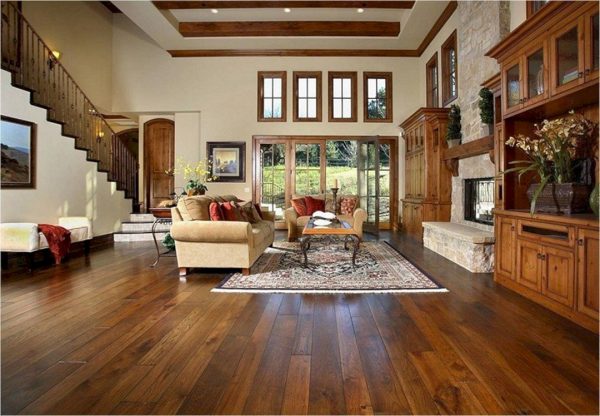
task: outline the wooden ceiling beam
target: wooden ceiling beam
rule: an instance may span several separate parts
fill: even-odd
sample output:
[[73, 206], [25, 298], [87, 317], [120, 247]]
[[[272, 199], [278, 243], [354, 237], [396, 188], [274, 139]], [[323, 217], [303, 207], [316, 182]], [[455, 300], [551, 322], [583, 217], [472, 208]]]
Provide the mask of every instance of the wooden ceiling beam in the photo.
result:
[[419, 57], [416, 50], [377, 49], [365, 50], [341, 49], [201, 49], [199, 50], [170, 50], [166, 51], [174, 58], [207, 57], [311, 57]]
[[165, 10], [180, 9], [237, 9], [260, 8], [356, 8], [399, 9], [411, 9], [414, 5], [415, 1], [394, 1], [390, 0], [386, 1], [310, 1], [249, 1], [153, 1], [154, 5], [159, 9]]
[[400, 22], [348, 21], [289, 21], [285, 22], [271, 21], [258, 22], [254, 21], [238, 21], [234, 22], [179, 22], [179, 31], [183, 37], [285, 37], [293, 36], [297, 37], [310, 36], [359, 37], [397, 37], [400, 32]]
[[450, 18], [456, 9], [458, 4], [456, 0], [451, 0], [433, 26], [423, 40], [417, 49], [419, 56], [422, 55], [425, 50]]

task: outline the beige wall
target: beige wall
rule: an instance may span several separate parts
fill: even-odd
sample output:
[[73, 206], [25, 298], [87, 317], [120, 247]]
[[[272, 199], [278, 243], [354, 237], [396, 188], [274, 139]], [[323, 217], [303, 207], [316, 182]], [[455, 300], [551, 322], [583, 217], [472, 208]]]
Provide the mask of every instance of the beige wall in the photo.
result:
[[26, 18], [52, 50], [57, 50], [61, 52], [60, 61], [90, 99], [101, 111], [109, 111], [111, 107], [112, 89], [112, 14], [102, 5], [98, 2], [92, 1], [23, 1], [23, 12]]
[[[246, 141], [246, 182], [209, 184], [209, 193], [233, 193], [243, 198], [251, 198], [252, 160], [252, 135], [387, 135], [398, 136], [398, 124], [418, 108], [419, 104], [415, 99], [419, 91], [419, 75], [415, 58], [196, 58], [174, 59], [156, 45], [124, 16], [115, 16], [114, 41], [113, 98], [113, 112], [136, 112], [148, 120], [150, 114], [167, 113], [175, 116], [176, 156], [184, 156], [191, 160], [206, 157], [206, 141]], [[393, 71], [394, 101], [394, 123], [292, 123], [292, 74], [294, 70], [319, 70], [323, 72], [323, 119], [327, 120], [327, 71], [357, 71], [359, 76], [358, 91], [359, 104], [362, 100], [362, 71]], [[288, 123], [257, 123], [257, 72], [262, 70], [287, 70]], [[359, 120], [362, 120], [362, 111], [359, 105]]]
[[1, 83], [2, 93], [1, 100], [2, 114], [37, 123], [37, 169], [35, 189], [1, 189], [1, 222], [31, 222], [56, 224], [59, 216], [86, 216], [92, 219], [94, 235], [103, 235], [118, 231], [122, 220], [126, 218], [131, 210], [131, 200], [125, 199], [122, 191], [117, 191], [114, 183], [107, 181], [107, 174], [98, 172], [96, 163], [86, 161], [86, 152], [75, 150], [73, 139], [61, 136], [60, 125], [46, 121], [46, 111], [29, 103], [29, 93], [11, 86], [9, 73], [1, 70]]

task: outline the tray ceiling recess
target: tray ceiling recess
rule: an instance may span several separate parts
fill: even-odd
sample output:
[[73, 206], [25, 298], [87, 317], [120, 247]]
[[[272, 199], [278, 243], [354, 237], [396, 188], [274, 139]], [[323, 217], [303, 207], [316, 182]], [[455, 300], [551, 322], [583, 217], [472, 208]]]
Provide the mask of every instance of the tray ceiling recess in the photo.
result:
[[166, 1], [140, 2], [118, 1], [113, 2], [120, 10], [174, 57], [254, 56], [419, 56], [443, 25], [456, 9], [456, 1], [260, 1]]

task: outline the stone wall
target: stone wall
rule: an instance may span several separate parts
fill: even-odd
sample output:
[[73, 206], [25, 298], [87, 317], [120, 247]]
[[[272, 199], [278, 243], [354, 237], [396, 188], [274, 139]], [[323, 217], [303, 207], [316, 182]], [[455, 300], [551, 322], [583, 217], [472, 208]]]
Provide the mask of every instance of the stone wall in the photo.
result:
[[[480, 85], [499, 71], [499, 67], [495, 60], [484, 56], [486, 52], [508, 34], [510, 29], [510, 6], [508, 1], [459, 1], [457, 11], [459, 18], [459, 24], [457, 30], [458, 64], [458, 98], [455, 102], [461, 107], [463, 143], [474, 140], [486, 135], [480, 120], [478, 104]], [[452, 179], [452, 209], [451, 218], [452, 222], [462, 223], [486, 229], [491, 229], [491, 227], [464, 220], [464, 206], [463, 195], [464, 179], [494, 176], [494, 167], [487, 154], [459, 161], [459, 176]]]

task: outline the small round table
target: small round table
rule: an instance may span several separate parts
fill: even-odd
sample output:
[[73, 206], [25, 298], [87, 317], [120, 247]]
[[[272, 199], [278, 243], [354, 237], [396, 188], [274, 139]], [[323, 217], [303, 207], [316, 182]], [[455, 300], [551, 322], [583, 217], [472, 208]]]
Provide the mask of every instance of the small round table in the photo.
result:
[[156, 250], [157, 256], [155, 262], [149, 267], [154, 267], [158, 264], [161, 257], [174, 257], [174, 254], [168, 255], [174, 250], [170, 250], [161, 253], [156, 236], [156, 227], [160, 224], [166, 224], [171, 225], [172, 223], [171, 208], [149, 208], [150, 212], [154, 217], [155, 219], [151, 230]]

